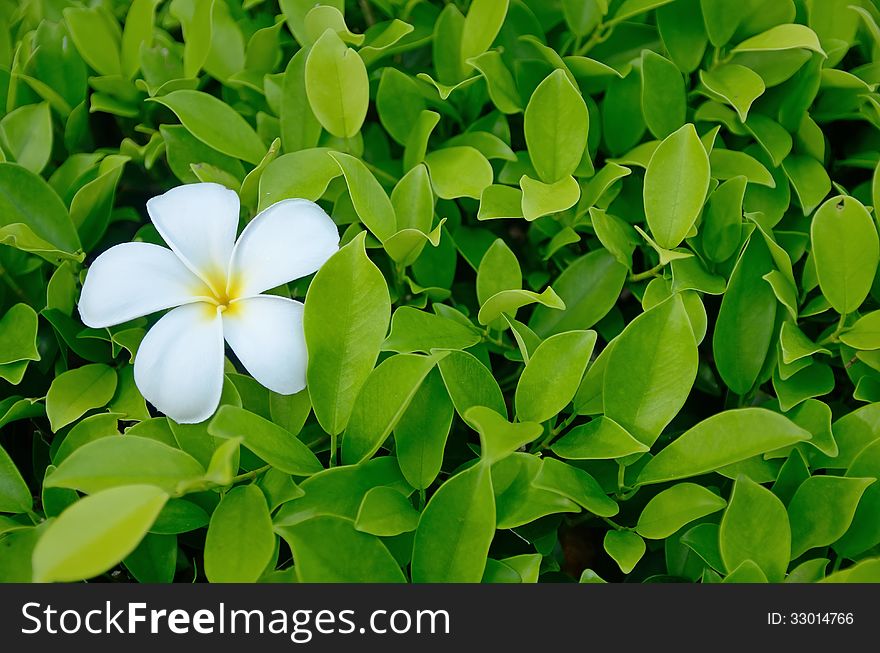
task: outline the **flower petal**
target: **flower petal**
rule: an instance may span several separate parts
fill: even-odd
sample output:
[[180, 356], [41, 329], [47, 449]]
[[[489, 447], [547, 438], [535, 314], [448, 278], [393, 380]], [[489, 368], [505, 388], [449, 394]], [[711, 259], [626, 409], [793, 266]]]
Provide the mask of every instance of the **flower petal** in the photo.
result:
[[244, 297], [256, 295], [287, 282], [306, 276], [316, 271], [339, 248], [339, 235], [335, 223], [316, 203], [300, 199], [290, 199], [274, 204], [258, 214], [244, 230], [236, 243], [231, 260], [228, 293], [231, 297]]
[[162, 237], [187, 266], [218, 293], [225, 290], [226, 273], [235, 241], [238, 224], [240, 203], [236, 193], [216, 183], [197, 183], [177, 187], [147, 201], [147, 209], [151, 219]]
[[282, 394], [293, 394], [303, 389], [306, 385], [307, 352], [302, 322], [303, 303], [268, 294], [235, 301], [223, 315], [223, 327], [226, 340], [247, 371], [261, 384], [273, 391]]
[[172, 251], [161, 246], [145, 243], [125, 243], [111, 248], [99, 256], [90, 267], [84, 283], [79, 303], [79, 312], [84, 324], [95, 329], [119, 324], [161, 310], [197, 301], [202, 297], [210, 296], [210, 291], [201, 280], [185, 267]]
[[135, 358], [134, 376], [136, 384], [143, 396], [159, 410], [178, 423], [197, 423], [205, 420], [213, 414], [219, 404], [223, 384], [224, 350], [222, 320], [216, 307], [206, 303], [196, 303], [174, 309], [161, 318], [149, 331], [141, 343]]

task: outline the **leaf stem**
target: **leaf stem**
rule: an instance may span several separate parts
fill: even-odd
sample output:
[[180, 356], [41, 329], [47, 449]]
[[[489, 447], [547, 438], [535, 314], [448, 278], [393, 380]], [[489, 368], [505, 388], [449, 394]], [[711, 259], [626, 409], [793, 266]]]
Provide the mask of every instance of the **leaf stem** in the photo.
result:
[[232, 480], [232, 484], [235, 484], [244, 481], [252, 479], [264, 472], [269, 470], [272, 466], [267, 464], [267, 465], [261, 467], [239, 475], [235, 476]]
[[331, 468], [336, 466], [337, 437], [336, 433], [331, 433], [330, 436], [329, 463], [329, 467]]
[[629, 282], [637, 282], [645, 280], [656, 276], [664, 267], [664, 263], [660, 263], [655, 266], [647, 270], [640, 273], [634, 274], [630, 274], [628, 278]]

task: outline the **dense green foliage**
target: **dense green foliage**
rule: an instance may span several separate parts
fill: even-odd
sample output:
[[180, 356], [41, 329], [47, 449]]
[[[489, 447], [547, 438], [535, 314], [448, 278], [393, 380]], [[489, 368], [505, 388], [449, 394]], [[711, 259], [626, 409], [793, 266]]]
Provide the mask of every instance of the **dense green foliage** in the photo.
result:
[[[880, 137], [880, 10], [871, 0], [244, 0], [0, 0], [0, 343], [0, 580], [277, 581], [757, 581], [880, 580], [880, 296], [878, 229]], [[340, 228], [343, 246], [315, 276], [273, 291], [304, 300], [309, 389], [291, 397], [270, 393], [229, 357], [221, 409], [203, 424], [179, 425], [149, 408], [134, 383], [132, 359], [155, 316], [108, 329], [85, 329], [75, 305], [94, 256], [122, 241], [163, 242], [146, 217], [144, 202], [176, 185], [214, 181], [240, 193], [243, 224], [279, 199], [318, 200]]]

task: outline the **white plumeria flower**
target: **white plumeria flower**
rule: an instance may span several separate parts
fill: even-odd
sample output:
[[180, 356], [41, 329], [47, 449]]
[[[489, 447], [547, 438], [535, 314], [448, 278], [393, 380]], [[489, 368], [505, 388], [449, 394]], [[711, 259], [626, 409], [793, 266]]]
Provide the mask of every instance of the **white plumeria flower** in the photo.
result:
[[263, 211], [250, 222], [236, 241], [240, 202], [236, 193], [212, 182], [180, 186], [148, 201], [147, 210], [156, 229], [171, 249], [152, 244], [135, 242], [116, 245], [100, 255], [89, 268], [78, 307], [84, 324], [94, 328], [108, 327], [172, 307], [146, 334], [135, 357], [134, 376], [137, 387], [151, 404], [178, 423], [197, 423], [208, 419], [219, 405], [224, 377], [224, 339], [249, 373], [264, 386], [283, 395], [297, 393], [306, 386], [307, 353], [302, 322], [304, 304], [289, 299], [261, 293], [314, 272], [339, 248], [339, 235], [334, 221], [315, 203], [300, 199], [282, 200]]

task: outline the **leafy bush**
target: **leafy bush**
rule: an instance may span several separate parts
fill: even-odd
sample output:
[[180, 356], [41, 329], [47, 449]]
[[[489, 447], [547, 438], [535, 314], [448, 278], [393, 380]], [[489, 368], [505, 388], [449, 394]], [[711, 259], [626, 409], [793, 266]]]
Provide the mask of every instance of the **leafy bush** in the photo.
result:
[[[795, 581], [880, 580], [880, 287], [877, 221], [880, 94], [878, 7], [868, 0], [358, 0], [169, 0], [1, 0], [0, 9], [1, 164], [0, 494], [0, 580], [275, 581]], [[85, 328], [76, 306], [95, 256], [121, 242], [165, 243], [145, 215], [145, 201], [178, 185], [212, 181], [239, 193], [242, 227], [261, 210], [289, 197], [317, 201], [337, 223], [343, 246], [314, 276], [272, 291], [305, 302], [309, 389], [286, 397], [256, 383], [229, 353], [219, 412], [201, 424], [178, 424], [149, 408], [135, 382], [132, 360], [156, 315], [109, 328]]]

